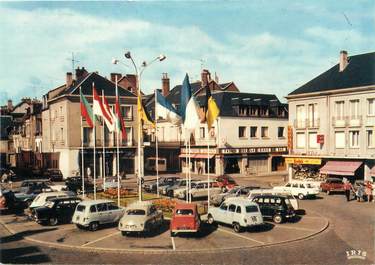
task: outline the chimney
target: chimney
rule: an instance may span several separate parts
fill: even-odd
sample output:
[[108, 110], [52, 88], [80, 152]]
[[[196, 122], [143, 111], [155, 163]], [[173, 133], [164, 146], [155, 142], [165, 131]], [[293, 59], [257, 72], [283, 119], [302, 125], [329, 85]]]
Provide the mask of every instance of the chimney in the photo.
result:
[[12, 101], [10, 98], [7, 103], [7, 107], [8, 111], [12, 111], [13, 110], [13, 106]]
[[117, 81], [121, 81], [120, 80], [122, 76], [120, 73], [111, 73], [110, 76], [111, 81], [115, 83], [116, 81], [116, 75], [117, 77]]
[[343, 50], [341, 52], [340, 50], [339, 65], [339, 72], [343, 72], [347, 66], [348, 64], [348, 55], [347, 51]]
[[88, 76], [88, 72], [87, 71], [83, 66], [80, 70], [80, 67], [76, 67], [78, 68], [75, 71], [75, 76], [76, 80], [78, 80], [86, 76], [87, 74]]
[[205, 87], [211, 79], [210, 73], [207, 69], [203, 69], [201, 75], [201, 83], [202, 81], [201, 86], [204, 87]]
[[136, 84], [137, 80], [136, 75], [131, 74], [127, 74], [122, 77], [119, 83], [119, 85], [135, 94], [137, 94]]
[[162, 93], [164, 97], [168, 96], [168, 95], [170, 91], [170, 78], [169, 80], [168, 75], [167, 73], [163, 73], [162, 76]]
[[66, 75], [66, 87], [70, 87], [72, 85], [73, 81], [73, 76], [71, 72], [67, 72]]

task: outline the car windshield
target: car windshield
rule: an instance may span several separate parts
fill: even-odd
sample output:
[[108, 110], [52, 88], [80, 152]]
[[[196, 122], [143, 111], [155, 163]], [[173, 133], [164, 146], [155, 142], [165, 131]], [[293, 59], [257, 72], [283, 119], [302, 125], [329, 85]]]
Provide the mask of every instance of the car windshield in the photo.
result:
[[43, 205], [48, 208], [52, 208], [54, 206], [54, 202], [52, 201], [45, 201], [47, 202]]
[[314, 187], [310, 184], [305, 184], [306, 188], [312, 188]]
[[176, 210], [176, 215], [193, 215], [193, 210], [191, 209], [180, 209]]
[[76, 209], [76, 211], [80, 212], [84, 212], [86, 207], [83, 205], [78, 205]]
[[258, 212], [258, 207], [254, 205], [249, 205], [247, 206], [246, 207], [246, 211], [247, 213]]
[[236, 188], [232, 189], [228, 192], [230, 194], [234, 194], [239, 190]]
[[140, 209], [132, 209], [127, 211], [127, 215], [145, 215], [146, 213], [144, 210]]

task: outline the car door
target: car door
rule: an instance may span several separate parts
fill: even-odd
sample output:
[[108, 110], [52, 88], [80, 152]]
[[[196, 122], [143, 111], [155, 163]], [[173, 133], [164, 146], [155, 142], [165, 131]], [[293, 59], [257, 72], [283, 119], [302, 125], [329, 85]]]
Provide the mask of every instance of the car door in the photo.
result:
[[300, 182], [299, 187], [298, 193], [300, 193], [306, 196], [307, 194], [307, 192], [306, 185], [302, 183], [301, 184]]
[[263, 199], [263, 197], [255, 197], [253, 200], [254, 203], [255, 201], [258, 205], [260, 209], [262, 215], [265, 216], [266, 210], [264, 206]]
[[97, 221], [102, 224], [102, 223], [106, 223], [110, 222], [111, 216], [109, 214], [108, 210], [107, 203], [100, 203], [98, 204], [97, 205]]
[[226, 213], [227, 215], [228, 206], [224, 201], [220, 206], [216, 212], [217, 213], [216, 216], [213, 216], [215, 220], [219, 222], [223, 222], [225, 219]]
[[108, 215], [110, 216], [109, 219], [110, 222], [117, 222], [122, 217], [122, 213], [123, 213], [122, 209], [118, 207], [118, 206], [113, 203], [108, 203]]
[[293, 183], [291, 187], [290, 193], [291, 191], [292, 195], [297, 196], [298, 196], [299, 192], [299, 184], [297, 183]]
[[236, 208], [237, 206], [234, 204], [229, 204], [227, 214], [224, 216], [223, 221], [224, 223], [228, 224], [232, 224], [234, 220]]
[[64, 223], [66, 221], [67, 209], [67, 203], [66, 205], [65, 201], [58, 201], [56, 202], [55, 213], [57, 218], [60, 222]]
[[262, 215], [264, 211], [264, 216], [271, 217], [269, 216], [273, 216], [273, 211], [272, 206], [270, 202], [270, 197], [264, 197], [263, 200], [263, 207], [264, 209], [262, 213]]

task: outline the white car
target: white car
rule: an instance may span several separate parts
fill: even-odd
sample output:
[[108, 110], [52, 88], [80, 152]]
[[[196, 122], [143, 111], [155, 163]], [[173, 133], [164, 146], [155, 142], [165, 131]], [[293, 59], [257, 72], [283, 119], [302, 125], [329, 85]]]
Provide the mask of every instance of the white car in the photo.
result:
[[[175, 189], [173, 195], [175, 198], [184, 199], [186, 195], [186, 186], [182, 186], [182, 187]], [[191, 184], [191, 188], [194, 188], [196, 184], [196, 181], [192, 181]]]
[[298, 210], [299, 208], [299, 204], [297, 198], [294, 196], [289, 192], [280, 191], [272, 189], [258, 189], [254, 190], [251, 190], [249, 193], [247, 198], [251, 200], [256, 196], [259, 195], [278, 195], [286, 197], [286, 200], [292, 205], [294, 210]]
[[[208, 187], [210, 187], [210, 194], [216, 194], [221, 193], [221, 188], [217, 185], [214, 184], [217, 182], [200, 181], [196, 181], [194, 185], [192, 183], [191, 189], [189, 192], [190, 196], [193, 201], [196, 198], [208, 197]], [[178, 194], [178, 198], [183, 199], [185, 198], [186, 194], [186, 188], [181, 190], [183, 191], [179, 193]]]
[[319, 194], [319, 189], [312, 186], [310, 183], [306, 182], [288, 182], [283, 186], [279, 186], [273, 187], [274, 190], [284, 192], [288, 192], [302, 200], [303, 199], [309, 197], [314, 197]]
[[101, 224], [113, 223], [117, 223], [124, 214], [124, 208], [118, 207], [113, 201], [109, 200], [86, 200], [88, 201], [83, 201], [77, 205], [73, 216], [72, 221], [78, 228], [88, 228], [92, 231], [96, 231]]
[[47, 201], [56, 198], [63, 198], [77, 195], [73, 192], [69, 191], [56, 191], [54, 192], [45, 192], [41, 193], [38, 195], [36, 197], [29, 206], [30, 210], [35, 209], [33, 208], [44, 206]]
[[228, 198], [218, 207], [209, 207], [208, 211], [207, 220], [209, 224], [213, 224], [214, 222], [218, 222], [227, 224], [232, 225], [235, 232], [241, 232], [242, 228], [245, 228], [253, 226], [262, 225], [263, 223], [263, 218], [258, 205], [245, 198]]

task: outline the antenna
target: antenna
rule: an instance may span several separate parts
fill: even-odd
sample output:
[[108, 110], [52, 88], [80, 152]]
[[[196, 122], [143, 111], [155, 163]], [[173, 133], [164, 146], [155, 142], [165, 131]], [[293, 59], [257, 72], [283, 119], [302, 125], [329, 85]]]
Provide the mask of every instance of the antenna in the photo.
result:
[[67, 58], [67, 60], [70, 60], [72, 64], [72, 75], [74, 73], [75, 67], [75, 63], [81, 62], [77, 60], [76, 60], [74, 56], [74, 52], [72, 52], [72, 54], [71, 58]]

